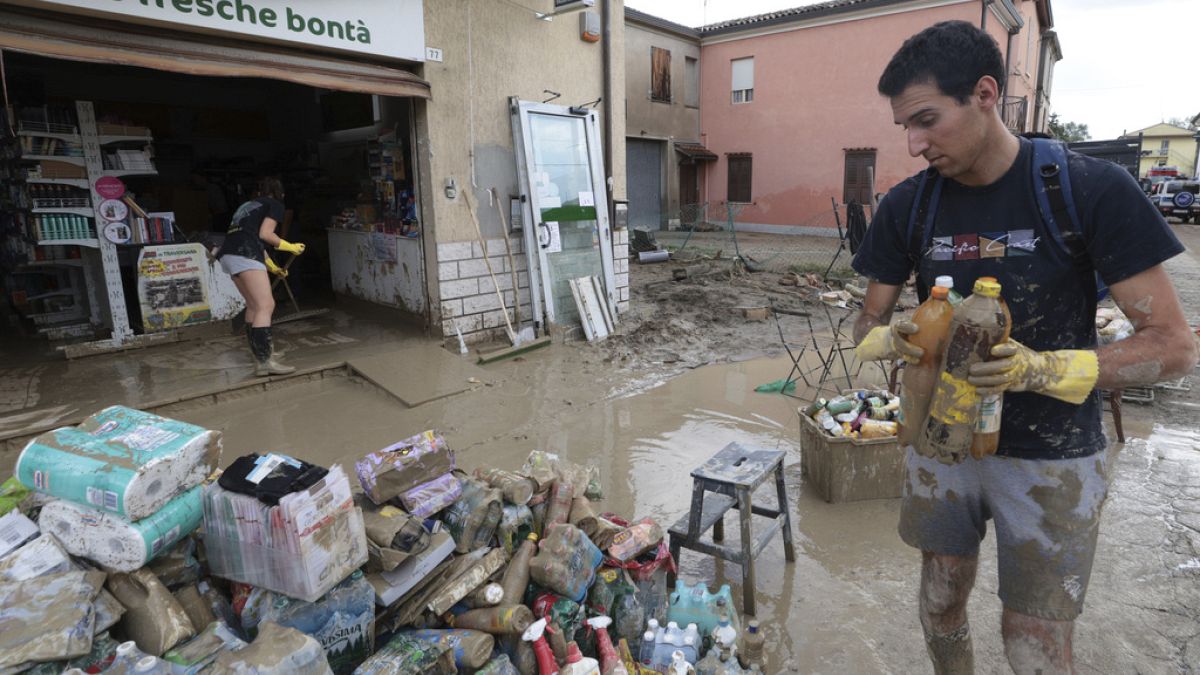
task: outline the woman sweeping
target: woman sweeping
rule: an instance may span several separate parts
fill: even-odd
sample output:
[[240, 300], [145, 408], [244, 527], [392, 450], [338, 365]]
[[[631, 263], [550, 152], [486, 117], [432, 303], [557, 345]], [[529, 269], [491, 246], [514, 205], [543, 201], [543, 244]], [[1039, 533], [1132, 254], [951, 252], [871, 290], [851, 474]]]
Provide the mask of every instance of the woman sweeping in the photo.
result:
[[232, 278], [246, 304], [245, 317], [247, 336], [256, 367], [256, 376], [288, 374], [296, 369], [277, 362], [273, 350], [271, 323], [275, 303], [268, 272], [284, 277], [287, 273], [275, 264], [264, 248], [264, 243], [275, 249], [298, 255], [304, 252], [306, 245], [285, 241], [274, 232], [284, 216], [283, 185], [277, 178], [264, 178], [259, 181], [255, 197], [241, 205], [234, 214], [224, 242], [218, 252], [217, 257], [223, 268]]

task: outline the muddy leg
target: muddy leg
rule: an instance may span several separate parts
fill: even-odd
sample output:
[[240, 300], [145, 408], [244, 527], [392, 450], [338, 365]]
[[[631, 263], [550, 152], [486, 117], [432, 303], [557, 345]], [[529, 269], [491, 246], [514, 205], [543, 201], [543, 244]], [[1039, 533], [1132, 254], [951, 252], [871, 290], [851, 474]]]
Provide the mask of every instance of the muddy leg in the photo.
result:
[[919, 614], [925, 637], [927, 649], [937, 675], [969, 674], [974, 672], [972, 643], [966, 611], [967, 602], [976, 576], [977, 558], [941, 555], [924, 552], [919, 600]]
[[1005, 653], [1013, 672], [1018, 675], [1031, 674], [1048, 675], [1073, 673], [1072, 646], [1073, 621], [1055, 621], [1018, 613], [1005, 608], [1002, 618], [1002, 631]]

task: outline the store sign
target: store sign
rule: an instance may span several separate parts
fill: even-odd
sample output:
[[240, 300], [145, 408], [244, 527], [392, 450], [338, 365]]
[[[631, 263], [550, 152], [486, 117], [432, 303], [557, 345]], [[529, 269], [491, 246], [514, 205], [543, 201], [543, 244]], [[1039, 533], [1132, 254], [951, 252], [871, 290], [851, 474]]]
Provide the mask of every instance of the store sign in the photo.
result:
[[121, 15], [145, 22], [168, 23], [184, 29], [219, 32], [416, 61], [424, 61], [423, 0], [340, 0], [336, 3], [311, 0], [34, 0], [26, 4], [95, 15]]
[[211, 321], [213, 317], [209, 302], [207, 254], [202, 244], [193, 243], [144, 247], [139, 254], [137, 270], [138, 292], [145, 331], [159, 331], [186, 325]]

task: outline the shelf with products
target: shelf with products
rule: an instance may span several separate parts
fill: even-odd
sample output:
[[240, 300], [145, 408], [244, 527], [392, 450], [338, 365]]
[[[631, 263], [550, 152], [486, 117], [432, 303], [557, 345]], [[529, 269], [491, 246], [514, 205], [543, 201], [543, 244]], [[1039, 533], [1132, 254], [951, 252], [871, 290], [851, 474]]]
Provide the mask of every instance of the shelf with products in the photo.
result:
[[70, 143], [80, 144], [82, 141], [78, 132], [62, 133], [58, 132], [35, 130], [26, 130], [22, 129], [17, 131], [17, 136], [21, 137], [38, 138], [45, 138], [63, 141]]
[[94, 238], [87, 239], [53, 239], [39, 240], [36, 245], [41, 246], [68, 245], [81, 246], [92, 248], [99, 248], [99, 240]]
[[84, 263], [81, 258], [65, 258], [67, 259], [44, 260], [34, 260], [24, 263], [17, 268], [17, 272], [27, 268], [30, 270], [37, 269], [54, 269], [64, 267], [82, 267]]
[[20, 157], [21, 161], [47, 161], [62, 162], [76, 165], [81, 167], [86, 165], [86, 158], [82, 156], [54, 155], [28, 154], [23, 153]]
[[31, 184], [60, 185], [75, 187], [85, 190], [89, 188], [89, 181], [85, 178], [56, 178], [34, 177], [25, 177], [24, 182]]
[[56, 207], [40, 207], [35, 205], [32, 209], [32, 213], [37, 214], [67, 214], [85, 217], [94, 217], [94, 211], [90, 206], [84, 207], [54, 206]]
[[149, 144], [154, 140], [147, 130], [146, 135], [120, 135], [100, 134], [98, 137], [99, 144], [103, 146], [121, 143], [135, 143], [145, 145]]

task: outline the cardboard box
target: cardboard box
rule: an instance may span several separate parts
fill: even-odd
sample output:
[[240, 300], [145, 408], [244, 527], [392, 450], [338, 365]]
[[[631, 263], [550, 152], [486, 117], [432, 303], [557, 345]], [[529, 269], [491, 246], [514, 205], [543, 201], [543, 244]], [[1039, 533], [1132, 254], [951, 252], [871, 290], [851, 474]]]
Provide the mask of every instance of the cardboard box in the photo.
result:
[[801, 472], [826, 502], [835, 503], [871, 499], [894, 498], [902, 495], [904, 478], [904, 450], [896, 437], [860, 440], [830, 436], [798, 408], [801, 444]]
[[389, 572], [372, 572], [365, 576], [375, 590], [377, 605], [388, 606], [406, 594], [428, 575], [453, 552], [455, 545], [453, 538], [446, 532], [432, 534], [432, 539], [428, 548], [421, 553], [410, 557]]

